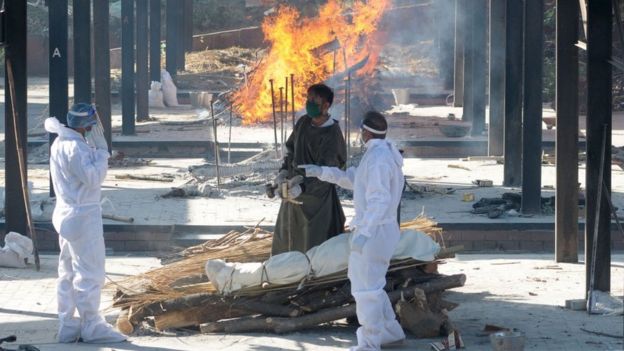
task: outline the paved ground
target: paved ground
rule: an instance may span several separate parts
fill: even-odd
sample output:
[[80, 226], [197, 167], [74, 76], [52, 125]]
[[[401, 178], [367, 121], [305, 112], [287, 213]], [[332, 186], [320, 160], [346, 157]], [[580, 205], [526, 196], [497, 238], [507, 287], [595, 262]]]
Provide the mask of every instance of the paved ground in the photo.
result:
[[[518, 329], [527, 335], [526, 350], [563, 350], [567, 351], [620, 350], [624, 348], [623, 339], [600, 336], [581, 331], [581, 328], [621, 336], [624, 330], [623, 316], [590, 316], [585, 313], [566, 310], [561, 307], [566, 299], [582, 298], [584, 294], [584, 266], [580, 264], [555, 264], [549, 255], [461, 255], [441, 267], [441, 273], [465, 273], [468, 281], [465, 286], [447, 294], [448, 300], [460, 303], [459, 307], [451, 313], [451, 318], [461, 331], [468, 350], [491, 350], [488, 339], [481, 331], [486, 323]], [[354, 343], [354, 329], [342, 323], [320, 327], [314, 330], [280, 336], [260, 334], [226, 335], [202, 335], [189, 332], [169, 333], [161, 335], [150, 333], [130, 337], [130, 342], [113, 345], [62, 345], [54, 343], [57, 324], [55, 316], [56, 301], [55, 297], [56, 255], [43, 255], [41, 272], [30, 269], [0, 269], [0, 336], [16, 334], [20, 343], [33, 343], [42, 350], [231, 350], [342, 350]], [[158, 266], [158, 259], [130, 255], [107, 257], [107, 275], [113, 280]], [[612, 293], [619, 296], [624, 294], [624, 254], [613, 255], [612, 276]], [[400, 350], [429, 350], [428, 343], [435, 340], [420, 340], [409, 338], [407, 346]], [[110, 320], [114, 320], [116, 311], [107, 309], [112, 291], [106, 291], [102, 307]]]

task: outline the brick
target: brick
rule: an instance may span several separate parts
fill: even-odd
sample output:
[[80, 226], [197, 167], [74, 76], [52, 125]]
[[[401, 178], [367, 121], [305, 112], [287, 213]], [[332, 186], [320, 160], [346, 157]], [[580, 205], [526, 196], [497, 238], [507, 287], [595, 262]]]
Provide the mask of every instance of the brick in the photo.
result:
[[124, 242], [125, 244], [125, 251], [149, 251], [149, 241], [128, 240]]
[[555, 232], [553, 231], [544, 231], [534, 230], [536, 231], [532, 231], [526, 235], [525, 239], [527, 240], [538, 241], [543, 241], [554, 240]]
[[520, 241], [518, 240], [502, 240], [497, 242], [497, 247], [502, 250], [507, 251], [516, 251], [520, 250]]
[[524, 251], [533, 252], [543, 252], [544, 250], [544, 246], [543, 241], [526, 240], [524, 241], [520, 241], [520, 249]]
[[481, 231], [465, 231], [460, 233], [459, 240], [466, 241], [480, 241], [484, 240], [486, 235], [485, 232]]
[[111, 249], [115, 252], [116, 251], [126, 251], [125, 241], [105, 241], [105, 246], [107, 249]]
[[446, 242], [447, 247], [455, 246], [459, 245], [463, 245], [464, 247], [464, 251], [472, 251], [473, 249], [473, 247], [474, 241], [455, 240], [451, 240]]
[[477, 241], [473, 242], [473, 249], [476, 251], [492, 251], [496, 250], [497, 246], [497, 242], [495, 241], [489, 240], [485, 240], [483, 241]]

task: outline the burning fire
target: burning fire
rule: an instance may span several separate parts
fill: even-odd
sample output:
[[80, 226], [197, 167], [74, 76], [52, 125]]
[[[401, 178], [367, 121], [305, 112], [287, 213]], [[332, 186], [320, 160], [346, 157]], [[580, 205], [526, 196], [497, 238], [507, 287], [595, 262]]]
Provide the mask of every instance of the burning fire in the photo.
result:
[[[274, 79], [276, 108], [279, 112], [279, 87], [285, 87], [285, 79], [294, 73], [295, 91], [295, 108], [301, 108], [305, 102], [306, 94], [305, 88], [312, 84], [324, 81], [335, 73], [345, 72], [345, 56], [347, 62], [346, 67], [351, 67], [357, 63], [367, 63], [354, 74], [363, 75], [370, 73], [377, 63], [379, 52], [376, 37], [377, 26], [390, 0], [380, 0], [368, 1], [356, 0], [350, 9], [344, 8], [339, 4], [339, 0], [330, 0], [319, 9], [319, 16], [315, 18], [302, 18], [296, 9], [285, 6], [279, 8], [276, 15], [266, 19], [262, 27], [266, 40], [271, 44], [268, 54], [255, 70], [249, 79], [247, 85], [241, 87], [233, 96], [234, 105], [246, 124], [271, 120], [272, 106], [269, 80]], [[340, 43], [338, 50], [331, 50], [332, 44]], [[289, 86], [288, 95], [291, 100]], [[332, 45], [336, 49], [339, 45]]]

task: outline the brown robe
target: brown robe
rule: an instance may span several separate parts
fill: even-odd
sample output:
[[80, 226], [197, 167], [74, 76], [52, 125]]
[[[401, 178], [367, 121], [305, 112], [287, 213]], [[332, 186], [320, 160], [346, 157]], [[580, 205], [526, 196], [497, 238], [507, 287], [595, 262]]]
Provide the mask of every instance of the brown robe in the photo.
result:
[[[305, 177], [302, 185], [303, 193], [295, 200], [303, 203], [299, 205], [288, 202], [282, 202], [275, 227], [272, 248], [273, 255], [289, 251], [296, 251], [305, 252], [311, 248], [344, 231], [345, 216], [337, 194], [335, 185], [320, 180], [314, 177]], [[299, 174], [305, 176], [304, 170], [296, 167], [305, 164], [312, 164], [323, 166], [344, 168], [346, 164], [346, 144], [338, 122], [334, 121], [333, 125], [325, 127], [317, 127], [311, 124], [312, 120], [309, 116], [303, 115], [297, 122], [294, 129], [286, 143], [286, 153], [282, 167], [289, 172], [289, 178]]]

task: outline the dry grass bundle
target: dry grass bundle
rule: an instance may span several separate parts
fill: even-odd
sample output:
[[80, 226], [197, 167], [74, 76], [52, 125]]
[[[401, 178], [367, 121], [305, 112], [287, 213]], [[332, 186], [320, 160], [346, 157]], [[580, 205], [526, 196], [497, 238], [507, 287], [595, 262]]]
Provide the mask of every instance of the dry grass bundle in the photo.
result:
[[260, 262], [269, 258], [272, 240], [272, 233], [256, 227], [250, 228], [242, 233], [232, 231], [218, 240], [211, 240], [203, 244], [186, 249], [181, 254], [183, 258], [177, 261], [156, 269], [113, 283], [119, 291], [115, 307], [123, 307], [138, 303], [142, 304], [176, 298], [195, 293], [208, 293], [216, 291], [211, 283], [207, 281], [204, 272], [204, 267], [207, 261], [213, 259], [223, 259], [236, 262]]

